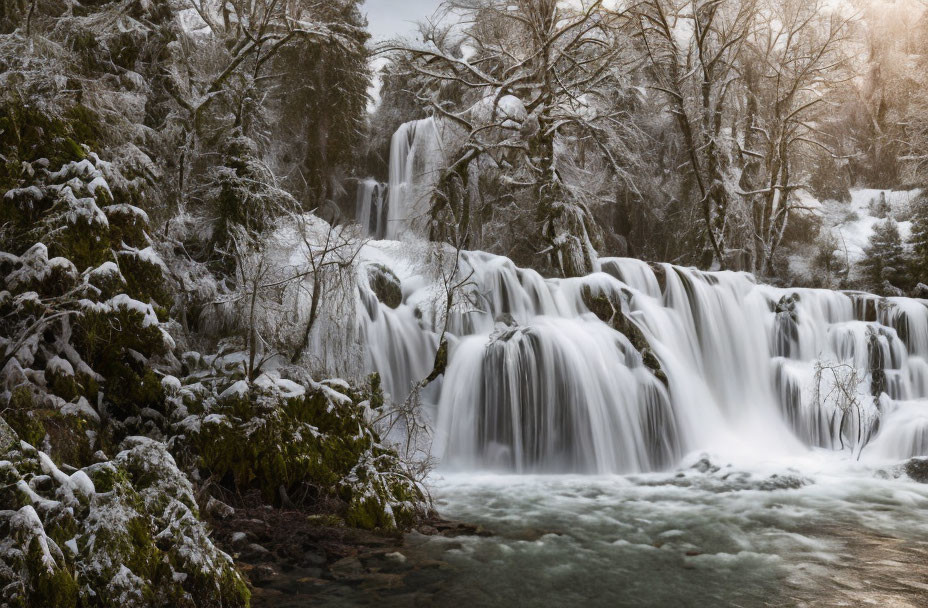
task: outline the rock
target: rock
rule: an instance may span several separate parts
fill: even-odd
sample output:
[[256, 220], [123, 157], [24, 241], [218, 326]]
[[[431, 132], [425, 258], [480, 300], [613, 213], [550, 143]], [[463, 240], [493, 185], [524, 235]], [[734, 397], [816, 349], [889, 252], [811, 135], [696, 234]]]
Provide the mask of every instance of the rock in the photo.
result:
[[18, 443], [19, 439], [17, 435], [4, 419], [0, 417], [0, 453], [4, 453], [10, 449], [13, 446]]
[[881, 287], [881, 291], [885, 296], [902, 297], [905, 295], [903, 291], [897, 287], [893, 285], [888, 281], [884, 281]]
[[402, 293], [400, 281], [393, 271], [383, 265], [372, 263], [367, 266], [368, 279], [370, 287], [380, 301], [391, 308], [397, 308], [402, 302]]
[[363, 567], [359, 559], [354, 556], [350, 556], [341, 559], [331, 564], [329, 571], [335, 579], [353, 578], [360, 576], [363, 572]]
[[210, 497], [205, 508], [207, 514], [213, 517], [221, 519], [231, 517], [235, 512], [234, 508], [227, 504], [212, 497]]
[[391, 560], [401, 563], [405, 563], [407, 560], [406, 556], [399, 552], [393, 552], [385, 554], [385, 557]]
[[325, 564], [327, 560], [324, 551], [313, 549], [309, 549], [302, 555], [302, 562], [311, 566], [321, 566]]
[[493, 322], [502, 324], [506, 326], [513, 327], [518, 326], [518, 324], [511, 313], [507, 312], [503, 312], [496, 316]]
[[904, 464], [905, 473], [912, 479], [920, 483], [928, 483], [928, 458], [912, 458]]
[[249, 577], [253, 584], [260, 584], [276, 577], [277, 573], [271, 566], [263, 564], [256, 567], [249, 572]]
[[912, 291], [911, 297], [915, 298], [924, 299], [928, 299], [928, 286], [923, 283], [919, 282]]
[[247, 551], [252, 555], [258, 555], [260, 556], [269, 555], [270, 552], [264, 547], [256, 543], [252, 543], [247, 546]]
[[696, 470], [702, 473], [714, 473], [719, 472], [720, 468], [712, 463], [707, 456], [702, 456], [691, 468]]

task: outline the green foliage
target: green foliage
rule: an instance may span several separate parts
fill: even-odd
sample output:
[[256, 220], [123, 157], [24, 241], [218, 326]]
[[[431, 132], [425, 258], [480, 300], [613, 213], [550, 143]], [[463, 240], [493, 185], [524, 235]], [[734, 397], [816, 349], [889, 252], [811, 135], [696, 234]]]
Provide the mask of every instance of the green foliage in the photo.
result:
[[911, 273], [914, 281], [928, 284], [928, 196], [923, 194], [917, 198], [914, 204], [914, 214], [911, 232], [908, 242], [912, 252], [911, 261]]
[[[202, 413], [182, 420], [178, 426], [186, 432], [175, 444], [194, 455], [202, 476], [221, 481], [240, 493], [252, 488], [260, 489], [266, 501], [275, 502], [281, 498], [280, 489], [289, 494], [308, 485], [323, 495], [341, 498], [347, 504], [347, 520], [350, 525], [368, 528], [394, 528], [410, 525], [424, 508], [424, 493], [405, 470], [394, 452], [384, 446], [365, 418], [365, 407], [382, 402], [378, 381], [372, 379], [369, 391], [360, 393], [339, 385], [312, 384], [300, 395], [284, 393], [265, 380], [269, 377], [264, 375], [252, 387], [241, 381], [207, 405]], [[179, 405], [185, 390], [174, 398]]]
[[[191, 485], [177, 468], [164, 446], [142, 437], [128, 440], [114, 460], [92, 464], [69, 477], [31, 446], [15, 446], [1, 455], [0, 478], [4, 483], [0, 496], [6, 509], [0, 513], [0, 524], [12, 533], [0, 541], [0, 558], [6, 567], [0, 570], [0, 604], [18, 606], [79, 606], [89, 608], [116, 606], [160, 607], [195, 606], [218, 608], [248, 606], [249, 593], [240, 575], [235, 571], [230, 558], [212, 545], [196, 512]], [[89, 483], [70, 483], [78, 475]], [[34, 509], [32, 497], [38, 495], [37, 505]]]
[[75, 105], [60, 117], [43, 111], [21, 99], [14, 99], [0, 104], [0, 156], [3, 160], [0, 166], [0, 193], [20, 184], [23, 177], [24, 163], [31, 163], [43, 158], [48, 160], [52, 167], [85, 158], [86, 154], [80, 144], [97, 147], [100, 128], [96, 115], [83, 105]]
[[904, 248], [896, 222], [891, 217], [874, 226], [874, 232], [864, 253], [864, 257], [860, 264], [862, 277], [867, 288], [879, 293], [887, 292], [887, 284], [892, 287], [903, 289], [907, 286], [908, 280], [906, 271], [907, 266]]

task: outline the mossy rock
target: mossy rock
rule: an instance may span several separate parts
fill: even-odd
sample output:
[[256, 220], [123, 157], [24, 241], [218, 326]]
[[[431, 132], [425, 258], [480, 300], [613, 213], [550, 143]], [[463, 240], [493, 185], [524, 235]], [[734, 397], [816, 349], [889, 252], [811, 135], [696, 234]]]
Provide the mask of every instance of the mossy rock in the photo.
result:
[[668, 379], [659, 361], [641, 330], [629, 317], [626, 312], [627, 306], [621, 298], [629, 296], [623, 291], [621, 296], [614, 292], [595, 291], [588, 285], [584, 285], [581, 289], [581, 298], [589, 310], [605, 323], [626, 337], [634, 348], [641, 356], [644, 364], [663, 384], [668, 385]]
[[[186, 433], [185, 444], [196, 454], [201, 476], [222, 480], [230, 489], [241, 493], [251, 489], [259, 489], [267, 502], [276, 503], [297, 488], [310, 486], [324, 495], [341, 498], [348, 507], [347, 521], [352, 525], [369, 528], [393, 528], [410, 524], [425, 499], [415, 484], [406, 479], [396, 455], [380, 446], [378, 437], [364, 418], [364, 402], [371, 406], [383, 401], [378, 376], [372, 376], [366, 389], [360, 392], [341, 386], [335, 388], [311, 387], [300, 397], [283, 397], [259, 386], [242, 383], [201, 413], [199, 429]], [[384, 487], [381, 478], [394, 480]]]
[[397, 308], [402, 302], [402, 293], [401, 284], [398, 278], [392, 270], [380, 264], [372, 264], [367, 265], [367, 270], [369, 285], [379, 300], [391, 308]]

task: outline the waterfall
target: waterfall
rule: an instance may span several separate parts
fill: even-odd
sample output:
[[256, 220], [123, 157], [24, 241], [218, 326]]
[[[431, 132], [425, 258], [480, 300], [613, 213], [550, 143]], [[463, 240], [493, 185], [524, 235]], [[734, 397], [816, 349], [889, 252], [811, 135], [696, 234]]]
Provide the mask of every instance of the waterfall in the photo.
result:
[[[464, 252], [461, 272], [468, 277], [467, 307], [454, 311], [448, 324], [451, 346], [447, 368], [431, 394], [434, 454], [448, 470], [621, 473], [667, 469], [689, 452], [706, 449], [738, 454], [794, 455], [813, 448], [844, 449], [876, 457], [901, 458], [928, 453], [928, 310], [925, 301], [810, 289], [784, 289], [758, 284], [749, 273], [707, 272], [665, 264], [651, 265], [634, 259], [600, 259], [600, 272], [574, 279], [547, 279], [502, 257], [480, 252]], [[364, 320], [370, 367], [380, 372], [393, 397], [402, 399], [413, 383], [430, 372], [440, 330], [433, 307], [440, 285], [411, 260], [423, 252], [398, 254], [410, 245], [385, 241], [367, 246], [367, 257], [402, 269], [403, 302], [394, 310], [370, 295]], [[835, 398], [852, 369], [854, 383], [845, 387], [852, 400]]]
[[389, 183], [387, 191], [385, 237], [391, 239], [397, 239], [409, 234], [425, 234], [431, 193], [444, 159], [442, 152], [440, 126], [433, 117], [402, 124], [392, 137], [389, 167]]
[[697, 449], [737, 455], [792, 455], [815, 449], [844, 450], [856, 457], [899, 459], [928, 453], [928, 302], [909, 298], [883, 298], [859, 292], [777, 288], [757, 283], [749, 273], [712, 272], [623, 258], [600, 258], [591, 276], [550, 280], [501, 256], [480, 252], [463, 252], [458, 277], [467, 279], [446, 321], [442, 318], [446, 285], [429, 259], [442, 245], [425, 243], [429, 198], [444, 158], [439, 123], [427, 118], [402, 125], [392, 138], [388, 187], [368, 179], [358, 185], [357, 216], [367, 235], [385, 239], [364, 246], [361, 266], [392, 269], [394, 302], [381, 301], [364, 271], [358, 284], [358, 327], [367, 371], [380, 372], [388, 398], [401, 403], [432, 370], [442, 331], [450, 344], [445, 370], [424, 394], [434, 432], [433, 452], [445, 469], [532, 472], [621, 473], [667, 469]]
[[365, 179], [358, 183], [356, 202], [356, 220], [361, 227], [364, 235], [376, 238], [384, 238], [386, 230], [386, 212], [385, 189], [384, 185], [374, 179]]

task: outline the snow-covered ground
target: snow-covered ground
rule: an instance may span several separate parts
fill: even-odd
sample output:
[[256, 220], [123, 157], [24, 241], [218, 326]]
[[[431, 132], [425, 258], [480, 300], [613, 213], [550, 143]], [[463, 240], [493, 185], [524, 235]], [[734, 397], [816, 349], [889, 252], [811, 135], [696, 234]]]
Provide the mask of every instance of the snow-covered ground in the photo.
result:
[[[800, 205], [822, 218], [824, 228], [830, 229], [838, 244], [837, 257], [843, 261], [846, 259], [853, 267], [864, 258], [864, 252], [874, 231], [874, 226], [889, 216], [897, 221], [901, 238], [906, 241], [911, 233], [913, 205], [921, 190], [896, 191], [864, 188], [851, 190], [851, 202], [843, 202], [832, 200], [820, 201], [804, 190], [798, 193]], [[794, 276], [812, 276], [811, 263], [811, 256], [799, 254], [790, 257], [790, 268]], [[888, 214], [881, 213], [881, 207], [888, 210]]]

